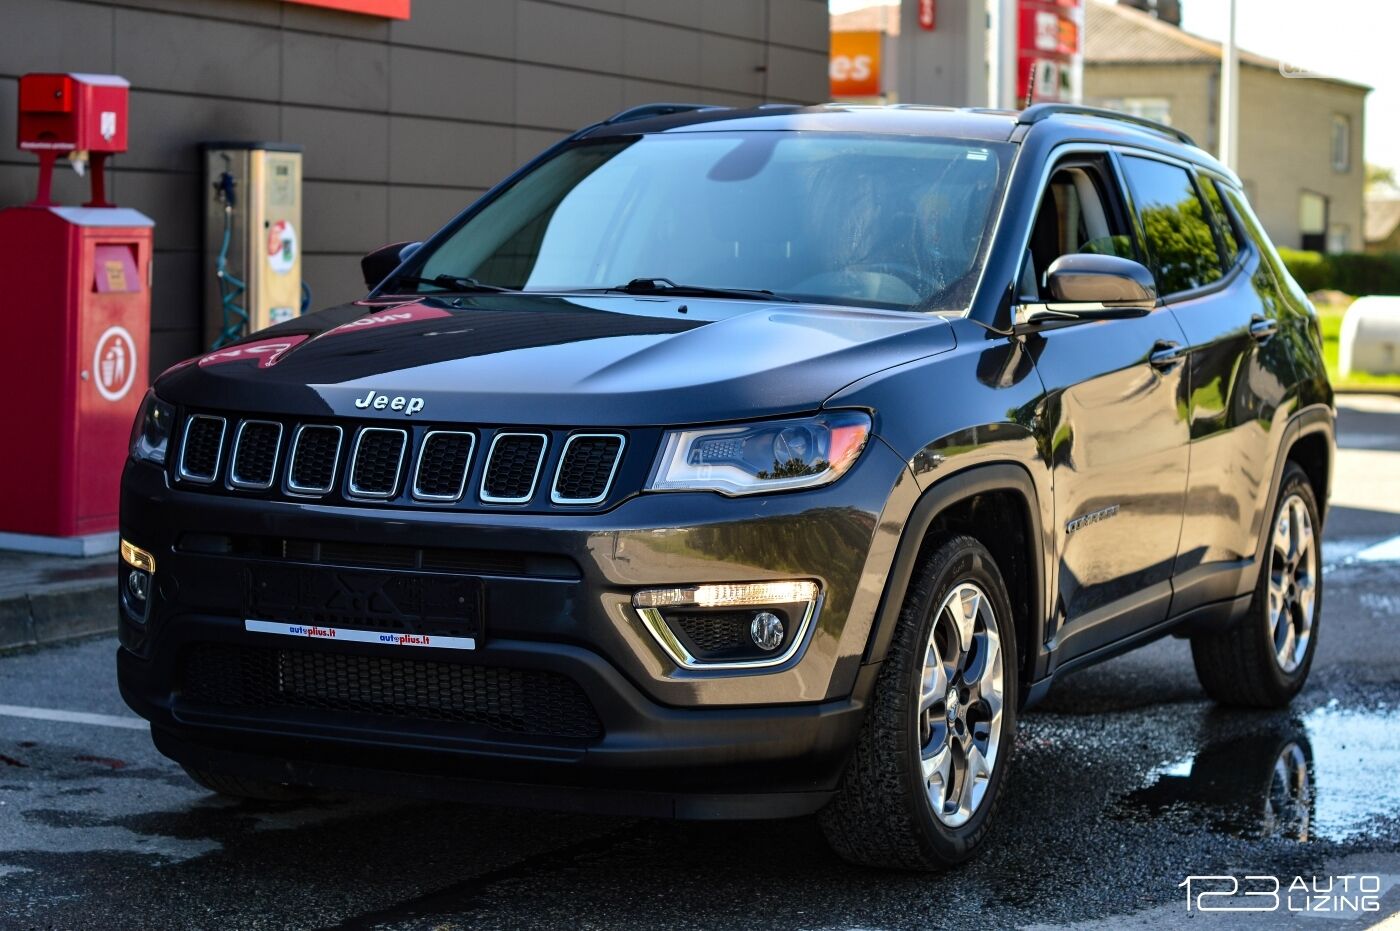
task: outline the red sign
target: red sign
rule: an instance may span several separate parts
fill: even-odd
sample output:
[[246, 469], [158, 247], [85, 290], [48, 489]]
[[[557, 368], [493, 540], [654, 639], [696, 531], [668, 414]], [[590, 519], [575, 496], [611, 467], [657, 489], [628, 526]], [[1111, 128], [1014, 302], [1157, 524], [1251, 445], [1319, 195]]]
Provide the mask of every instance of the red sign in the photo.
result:
[[1024, 107], [1034, 103], [1072, 100], [1075, 89], [1071, 86], [1079, 53], [1079, 0], [1018, 0], [1016, 107]]
[[919, 0], [918, 22], [921, 29], [925, 31], [934, 31], [936, 28], [936, 0]]
[[406, 20], [410, 18], [410, 0], [283, 0], [283, 2], [303, 4], [339, 10], [354, 13], [385, 18]]

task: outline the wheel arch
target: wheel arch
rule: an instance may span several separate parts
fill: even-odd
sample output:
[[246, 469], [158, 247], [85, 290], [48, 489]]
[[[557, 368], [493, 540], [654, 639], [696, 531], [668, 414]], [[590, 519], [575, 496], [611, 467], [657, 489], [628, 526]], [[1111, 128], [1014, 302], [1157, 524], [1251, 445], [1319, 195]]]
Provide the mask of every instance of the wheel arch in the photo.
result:
[[862, 662], [877, 663], [886, 656], [913, 573], [928, 539], [944, 530], [972, 535], [991, 551], [1011, 597], [1019, 657], [1021, 698], [1034, 678], [1045, 621], [1045, 542], [1035, 481], [1024, 466], [1009, 461], [972, 466], [938, 481], [923, 492], [906, 521], [880, 602]]

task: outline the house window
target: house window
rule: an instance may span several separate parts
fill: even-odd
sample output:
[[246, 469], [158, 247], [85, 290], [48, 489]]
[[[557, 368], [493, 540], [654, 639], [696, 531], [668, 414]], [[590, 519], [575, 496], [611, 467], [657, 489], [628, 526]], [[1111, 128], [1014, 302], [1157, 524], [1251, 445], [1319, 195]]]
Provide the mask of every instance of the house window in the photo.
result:
[[1327, 197], [1314, 192], [1304, 191], [1300, 193], [1299, 214], [1300, 247], [1305, 250], [1320, 252], [1326, 250], [1328, 202]]
[[1350, 243], [1350, 227], [1346, 224], [1331, 224], [1328, 229], [1327, 242], [1327, 253], [1339, 253], [1348, 251]]
[[1331, 160], [1334, 171], [1341, 173], [1350, 172], [1351, 121], [1349, 116], [1335, 113], [1332, 119], [1331, 146]]

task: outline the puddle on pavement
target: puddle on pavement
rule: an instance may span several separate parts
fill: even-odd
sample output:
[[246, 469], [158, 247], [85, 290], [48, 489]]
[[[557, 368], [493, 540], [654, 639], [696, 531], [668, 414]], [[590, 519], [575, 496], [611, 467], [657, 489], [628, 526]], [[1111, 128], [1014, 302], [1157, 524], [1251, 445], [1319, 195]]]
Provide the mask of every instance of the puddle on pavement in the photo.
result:
[[1145, 786], [1122, 797], [1119, 813], [1131, 819], [1182, 818], [1216, 832], [1246, 839], [1324, 840], [1338, 842], [1365, 836], [1400, 817], [1400, 707], [1382, 702], [1369, 709], [1344, 708], [1336, 700], [1299, 717], [1269, 718], [1262, 727], [1242, 732], [1233, 728], [1212, 738], [1209, 722], [1201, 750], [1168, 762], [1149, 772]]

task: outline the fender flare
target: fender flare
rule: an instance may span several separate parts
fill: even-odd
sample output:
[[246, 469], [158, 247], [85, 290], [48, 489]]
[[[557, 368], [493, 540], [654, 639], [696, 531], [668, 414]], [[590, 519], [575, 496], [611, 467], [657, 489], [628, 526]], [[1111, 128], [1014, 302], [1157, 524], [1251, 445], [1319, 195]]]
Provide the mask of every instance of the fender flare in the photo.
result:
[[[878, 608], [862, 664], [880, 663], [887, 653], [925, 536], [937, 516], [950, 507], [979, 494], [994, 492], [1013, 492], [1023, 499], [1032, 541], [1031, 548], [1028, 646], [1034, 651], [1042, 641], [1045, 623], [1045, 539], [1040, 517], [1040, 502], [1033, 479], [1024, 466], [1007, 461], [973, 466], [942, 479], [923, 492], [906, 521]], [[1032, 657], [1021, 656], [1022, 669]]]

